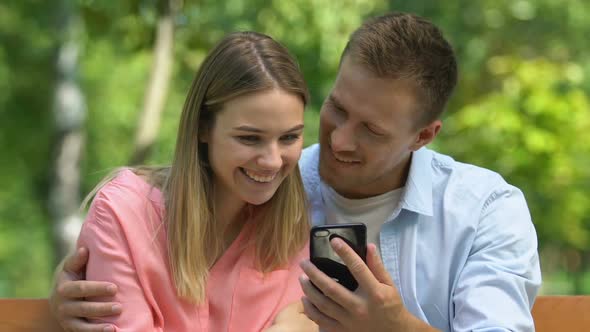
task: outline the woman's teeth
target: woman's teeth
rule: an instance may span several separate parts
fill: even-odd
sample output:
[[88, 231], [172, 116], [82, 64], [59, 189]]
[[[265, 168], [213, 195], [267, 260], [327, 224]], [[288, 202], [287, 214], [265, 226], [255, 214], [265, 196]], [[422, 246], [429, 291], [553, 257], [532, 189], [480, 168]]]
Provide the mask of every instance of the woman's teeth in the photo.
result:
[[258, 175], [246, 169], [243, 169], [245, 174], [254, 181], [264, 183], [270, 182], [275, 178], [277, 173], [276, 173], [272, 175], [264, 176]]

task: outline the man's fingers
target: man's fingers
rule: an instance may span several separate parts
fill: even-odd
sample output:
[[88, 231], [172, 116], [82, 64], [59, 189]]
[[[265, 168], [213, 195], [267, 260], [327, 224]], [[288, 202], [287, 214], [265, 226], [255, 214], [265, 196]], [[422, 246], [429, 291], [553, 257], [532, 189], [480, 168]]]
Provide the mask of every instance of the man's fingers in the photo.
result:
[[311, 288], [302, 288], [305, 294], [306, 289], [319, 293], [316, 287], [327, 297], [333, 300], [334, 302], [347, 309], [356, 306], [358, 302], [356, 295], [334, 280], [321, 271], [312, 262], [305, 260], [300, 265], [302, 269], [307, 276], [303, 281], [300, 277], [300, 283], [303, 285], [304, 280], [307, 280], [307, 283], [313, 283], [314, 287], [310, 285]]
[[391, 277], [385, 268], [374, 244], [370, 243], [367, 248], [367, 264], [369, 268], [378, 281], [382, 283], [390, 286], [394, 286], [393, 281]]
[[341, 321], [347, 317], [347, 314], [345, 309], [326, 295], [320, 293], [311, 283], [309, 279], [301, 275], [300, 279], [300, 283], [303, 291], [309, 301], [321, 312], [325, 315], [336, 320]]
[[62, 317], [96, 318], [111, 316], [121, 314], [122, 308], [120, 304], [113, 302], [106, 303], [100, 302], [81, 302], [83, 301], [75, 302], [71, 301], [60, 305], [58, 309], [58, 315]]
[[331, 318], [323, 314], [306, 298], [302, 298], [302, 302], [304, 307], [304, 312], [307, 317], [318, 325], [322, 331], [327, 331], [325, 332], [334, 331], [339, 331], [343, 330], [338, 322]]
[[84, 280], [79, 280], [77, 281], [65, 281], [58, 286], [58, 294], [63, 297], [72, 299], [90, 297], [104, 297], [111, 296], [115, 295], [117, 291], [117, 286], [109, 282], [90, 281]]
[[360, 287], [366, 291], [371, 291], [377, 288], [380, 284], [371, 271], [362, 259], [362, 258], [357, 255], [356, 252], [341, 239], [335, 237], [330, 242], [332, 247], [345, 264], [359, 284]]
[[68, 272], [72, 273], [77, 274], [84, 272], [88, 259], [88, 250], [83, 247], [77, 250], [66, 258], [63, 269]]
[[84, 320], [78, 319], [74, 319], [64, 323], [63, 327], [65, 331], [72, 332], [115, 332], [114, 326], [109, 324], [102, 324], [90, 323]]

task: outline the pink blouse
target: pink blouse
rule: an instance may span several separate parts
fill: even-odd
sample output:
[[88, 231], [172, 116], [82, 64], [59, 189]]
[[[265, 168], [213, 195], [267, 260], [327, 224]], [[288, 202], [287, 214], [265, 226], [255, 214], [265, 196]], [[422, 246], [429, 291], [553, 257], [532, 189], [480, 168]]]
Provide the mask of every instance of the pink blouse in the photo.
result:
[[119, 286], [115, 298], [95, 298], [90, 300], [103, 301], [119, 301], [122, 305], [122, 314], [97, 321], [114, 323], [119, 331], [147, 332], [152, 331], [206, 331], [210, 332], [227, 331], [259, 331], [269, 326], [278, 312], [288, 304], [299, 300], [303, 294], [298, 281], [301, 272], [298, 263], [308, 255], [307, 246], [292, 260], [289, 266], [263, 275], [253, 265], [254, 247], [245, 245], [247, 233], [244, 229], [210, 270], [206, 290], [206, 298], [204, 304], [196, 305], [177, 297], [168, 265], [166, 229], [163, 224], [164, 202], [162, 193], [129, 170], [124, 170], [98, 192], [92, 203], [77, 244], [89, 248], [89, 258], [86, 275], [87, 280], [109, 281]]

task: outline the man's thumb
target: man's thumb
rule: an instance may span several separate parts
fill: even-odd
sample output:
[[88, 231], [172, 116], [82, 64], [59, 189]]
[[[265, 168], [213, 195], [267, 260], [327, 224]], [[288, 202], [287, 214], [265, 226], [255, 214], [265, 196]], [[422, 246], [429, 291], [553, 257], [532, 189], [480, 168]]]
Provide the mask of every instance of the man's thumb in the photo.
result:
[[67, 272], [72, 273], [79, 274], [85, 272], [85, 267], [88, 261], [88, 248], [81, 247], [72, 254], [67, 257], [64, 264], [63, 270]]

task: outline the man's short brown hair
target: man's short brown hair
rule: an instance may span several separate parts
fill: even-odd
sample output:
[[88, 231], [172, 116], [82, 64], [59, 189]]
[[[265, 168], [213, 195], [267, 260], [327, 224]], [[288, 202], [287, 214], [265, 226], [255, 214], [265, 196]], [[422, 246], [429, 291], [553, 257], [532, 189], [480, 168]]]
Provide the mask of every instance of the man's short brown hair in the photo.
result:
[[452, 47], [437, 27], [426, 19], [410, 14], [394, 12], [370, 19], [352, 34], [341, 56], [349, 55], [357, 63], [363, 66], [380, 78], [402, 79], [416, 85], [416, 98], [422, 111], [418, 121], [420, 126], [426, 124], [440, 116], [457, 82], [457, 63]]

